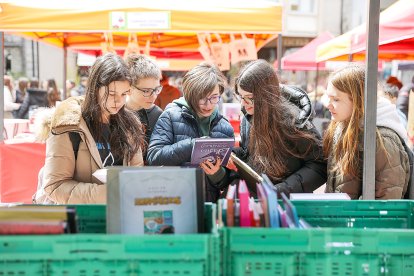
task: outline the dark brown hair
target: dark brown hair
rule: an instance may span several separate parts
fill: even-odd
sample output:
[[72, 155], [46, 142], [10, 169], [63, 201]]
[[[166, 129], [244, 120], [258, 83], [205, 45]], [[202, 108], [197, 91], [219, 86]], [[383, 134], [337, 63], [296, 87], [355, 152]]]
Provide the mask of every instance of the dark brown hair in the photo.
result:
[[298, 151], [297, 144], [304, 139], [308, 139], [310, 142], [316, 141], [315, 137], [309, 133], [300, 129], [295, 126], [295, 120], [297, 111], [294, 106], [290, 105], [281, 94], [278, 77], [272, 66], [264, 60], [256, 60], [245, 65], [241, 70], [235, 82], [235, 93], [240, 88], [253, 94], [254, 104], [254, 114], [250, 132], [248, 149], [250, 158], [252, 165], [258, 172], [265, 173], [272, 179], [281, 179], [288, 174], [286, 163], [286, 159], [292, 156], [300, 158], [307, 154], [311, 147], [311, 143], [305, 153]]
[[[106, 102], [109, 94], [109, 84], [116, 81], [127, 81], [131, 84], [131, 77], [127, 66], [121, 57], [111, 53], [107, 53], [97, 59], [91, 69], [86, 90], [85, 99], [82, 110], [82, 115], [87, 123], [92, 135], [96, 141], [103, 141], [103, 136], [102, 132], [104, 125], [101, 120], [101, 115], [103, 112], [99, 104], [99, 89], [105, 86], [105, 93], [102, 100]], [[123, 157], [126, 152], [131, 157], [136, 154], [139, 149], [144, 143], [144, 136], [140, 121], [131, 111], [127, 110], [124, 105], [117, 114], [111, 114], [109, 121], [111, 136], [109, 141], [112, 153], [118, 158]]]

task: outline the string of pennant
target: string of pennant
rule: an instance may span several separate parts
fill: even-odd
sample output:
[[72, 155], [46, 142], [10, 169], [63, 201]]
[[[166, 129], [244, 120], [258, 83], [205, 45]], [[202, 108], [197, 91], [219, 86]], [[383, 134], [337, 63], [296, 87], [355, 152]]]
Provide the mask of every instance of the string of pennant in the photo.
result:
[[241, 61], [248, 61], [257, 59], [257, 51], [254, 38], [247, 38], [245, 34], [241, 34], [241, 37], [237, 39], [235, 38], [234, 34], [230, 34], [230, 43], [223, 43], [221, 36], [217, 33], [213, 33], [217, 41], [218, 42], [212, 42], [212, 38], [211, 34], [205, 33], [207, 34], [197, 34], [198, 40], [200, 45], [198, 49], [202, 56], [203, 56], [204, 60], [215, 63], [219, 68], [220, 70], [225, 71], [230, 69], [230, 64], [234, 65], [235, 64]]

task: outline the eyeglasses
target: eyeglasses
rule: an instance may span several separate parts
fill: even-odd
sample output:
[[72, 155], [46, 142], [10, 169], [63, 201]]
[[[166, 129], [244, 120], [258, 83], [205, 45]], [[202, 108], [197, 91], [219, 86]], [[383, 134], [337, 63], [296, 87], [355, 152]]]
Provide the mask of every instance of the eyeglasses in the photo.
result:
[[221, 97], [222, 96], [211, 96], [213, 97], [202, 99], [199, 101], [200, 106], [201, 105], [207, 105], [208, 102], [213, 105], [218, 103], [219, 101], [220, 103]]
[[243, 99], [245, 102], [245, 103], [249, 105], [254, 104], [254, 99], [249, 97], [243, 97], [239, 94], [237, 94], [235, 93], [236, 100], [237, 99], [240, 103]]
[[146, 97], [150, 97], [154, 94], [159, 95], [161, 92], [163, 87], [161, 86], [159, 86], [153, 89], [152, 88], [148, 88], [142, 89], [137, 87], [133, 85], [132, 85], [134, 88], [142, 92], [143, 96]]

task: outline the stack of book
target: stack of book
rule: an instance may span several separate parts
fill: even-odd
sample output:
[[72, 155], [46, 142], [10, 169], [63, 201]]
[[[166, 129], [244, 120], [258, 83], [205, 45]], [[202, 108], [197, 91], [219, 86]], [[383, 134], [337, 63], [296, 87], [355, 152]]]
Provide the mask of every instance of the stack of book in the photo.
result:
[[282, 227], [287, 228], [312, 228], [307, 222], [299, 218], [297, 214], [296, 209], [289, 199], [282, 193], [283, 207], [278, 203], [277, 193], [275, 191], [272, 184], [266, 175], [263, 175], [263, 182], [255, 184], [258, 196], [258, 201], [254, 200], [250, 195], [245, 181], [241, 179], [238, 185], [230, 185], [225, 198], [217, 200], [217, 227], [263, 227], [278, 228]]
[[0, 206], [0, 235], [17, 235], [50, 234], [77, 233], [76, 220], [76, 216], [74, 208], [66, 207], [64, 206], [19, 205], [15, 206]]

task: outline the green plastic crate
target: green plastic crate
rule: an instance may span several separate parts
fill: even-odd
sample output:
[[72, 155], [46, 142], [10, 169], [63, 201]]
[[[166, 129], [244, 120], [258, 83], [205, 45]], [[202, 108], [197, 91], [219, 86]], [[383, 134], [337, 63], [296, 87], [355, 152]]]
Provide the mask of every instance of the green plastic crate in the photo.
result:
[[414, 230], [350, 229], [341, 228], [311, 229], [303, 229], [235, 228], [224, 228], [220, 230], [222, 236], [224, 269], [223, 275], [259, 275], [263, 276], [272, 275], [361, 275], [414, 275]]
[[383, 201], [360, 201], [356, 200], [350, 201], [328, 201], [322, 200], [320, 201], [292, 201], [297, 210], [299, 217], [303, 218], [314, 227], [329, 227], [368, 228], [385, 228], [414, 229], [414, 201], [407, 200]]
[[68, 205], [68, 207], [72, 207], [76, 209], [78, 233], [106, 233], [106, 205]]
[[77, 235], [35, 236], [0, 236], [0, 276], [7, 276], [14, 275], [18, 276], [75, 275], [85, 276], [152, 275], [220, 275], [218, 260], [220, 252], [218, 235], [201, 234], [195, 235], [165, 235], [143, 236], [119, 235], [102, 235], [98, 234], [88, 235], [81, 234]]

